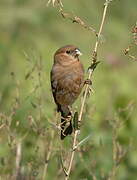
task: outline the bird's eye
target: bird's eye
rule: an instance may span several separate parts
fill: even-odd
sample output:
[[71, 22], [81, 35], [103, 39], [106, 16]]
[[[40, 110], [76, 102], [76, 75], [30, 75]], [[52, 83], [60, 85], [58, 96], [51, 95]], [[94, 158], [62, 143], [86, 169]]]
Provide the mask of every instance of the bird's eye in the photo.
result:
[[67, 54], [70, 54], [72, 52], [70, 51], [66, 51]]

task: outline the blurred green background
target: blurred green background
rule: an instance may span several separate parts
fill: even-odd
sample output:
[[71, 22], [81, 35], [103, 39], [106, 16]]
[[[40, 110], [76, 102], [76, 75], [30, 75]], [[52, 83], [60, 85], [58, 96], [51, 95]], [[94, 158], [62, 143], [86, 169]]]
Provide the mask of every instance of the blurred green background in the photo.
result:
[[[56, 130], [52, 127], [51, 122], [55, 122], [55, 106], [51, 93], [49, 76], [53, 60], [53, 53], [60, 47], [67, 44], [73, 44], [78, 46], [81, 50], [83, 54], [81, 60], [86, 70], [89, 65], [96, 38], [93, 33], [66, 19], [63, 19], [59, 13], [57, 7], [53, 8], [51, 4], [47, 7], [47, 0], [1, 0], [0, 3], [0, 179], [10, 179], [14, 174], [16, 170], [16, 150], [19, 139], [21, 141], [21, 174], [20, 178], [31, 179], [42, 179], [42, 175], [44, 170], [44, 160], [49, 149], [48, 148], [51, 141], [51, 131]], [[137, 145], [136, 141], [137, 135], [137, 71], [137, 63], [124, 55], [124, 50], [133, 41], [131, 31], [137, 20], [137, 0], [113, 0], [109, 7], [103, 33], [102, 43], [100, 46], [98, 54], [98, 60], [101, 61], [94, 73], [93, 80], [92, 78], [94, 93], [88, 98], [81, 129], [80, 141], [91, 133], [91, 139], [80, 147], [80, 155], [76, 154], [74, 166], [72, 169], [71, 179], [92, 180], [91, 172], [92, 170], [98, 179], [107, 179], [108, 175], [111, 171], [113, 164], [112, 156], [113, 152], [113, 132], [117, 129], [117, 141], [122, 145], [122, 151], [127, 152], [121, 162], [114, 179], [119, 180], [135, 180], [137, 176]], [[100, 24], [103, 8], [104, 0], [62, 0], [65, 12], [70, 12], [80, 17], [89, 25], [97, 30]], [[59, 137], [59, 133], [55, 131], [54, 145], [52, 149], [51, 158], [49, 162], [46, 179], [64, 179], [59, 159], [61, 148], [66, 158], [70, 150], [72, 138], [70, 137], [66, 138], [65, 142], [60, 142]], [[73, 107], [77, 109], [80, 103], [80, 98]], [[132, 53], [136, 55], [136, 47], [132, 47]]]

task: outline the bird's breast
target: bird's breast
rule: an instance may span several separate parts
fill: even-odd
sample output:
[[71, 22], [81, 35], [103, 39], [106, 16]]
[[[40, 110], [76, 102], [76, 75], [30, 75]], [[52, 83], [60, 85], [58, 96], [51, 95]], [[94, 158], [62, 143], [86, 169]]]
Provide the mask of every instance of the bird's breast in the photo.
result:
[[63, 66], [56, 64], [53, 67], [51, 75], [52, 81], [56, 86], [55, 89], [55, 98], [57, 103], [60, 104], [65, 105], [69, 105], [73, 104], [75, 100], [76, 100], [80, 93], [82, 89], [84, 82], [84, 70], [82, 64], [78, 61], [77, 63], [73, 63], [68, 66]]

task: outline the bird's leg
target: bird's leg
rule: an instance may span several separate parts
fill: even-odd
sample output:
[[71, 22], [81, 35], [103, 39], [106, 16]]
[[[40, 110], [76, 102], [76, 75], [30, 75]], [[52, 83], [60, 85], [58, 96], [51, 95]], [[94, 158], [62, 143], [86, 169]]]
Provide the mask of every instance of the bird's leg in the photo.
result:
[[61, 116], [61, 119], [64, 120], [64, 121], [60, 123], [60, 126], [64, 127], [62, 128], [64, 129], [61, 128], [64, 132], [65, 130], [70, 124], [72, 117], [72, 113], [73, 113], [70, 106], [68, 106], [70, 113], [67, 117], [65, 117]]
[[63, 118], [64, 120], [65, 121], [61, 123], [61, 126], [62, 134], [64, 137], [67, 136], [67, 135], [72, 133], [72, 126], [71, 121], [72, 117], [73, 116], [69, 115], [65, 118]]

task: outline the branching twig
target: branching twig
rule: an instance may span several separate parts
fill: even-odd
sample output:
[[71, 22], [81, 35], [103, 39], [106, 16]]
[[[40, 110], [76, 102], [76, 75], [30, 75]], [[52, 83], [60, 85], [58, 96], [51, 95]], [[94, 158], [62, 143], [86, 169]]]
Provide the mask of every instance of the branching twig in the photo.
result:
[[72, 21], [72, 23], [76, 23], [83, 27], [84, 28], [88, 30], [93, 32], [93, 34], [94, 32], [97, 37], [98, 35], [96, 31], [93, 27], [87, 25], [80, 17], [73, 15], [72, 15], [69, 13], [63, 12], [63, 10], [61, 7], [60, 12], [63, 18], [66, 18]]
[[[107, 0], [106, 1], [104, 5], [104, 7], [102, 19], [99, 30], [97, 39], [95, 45], [92, 58], [92, 62], [89, 68], [89, 72], [88, 79], [91, 79], [94, 69], [95, 69], [98, 62], [97, 61], [97, 52], [99, 44], [99, 39], [102, 32], [103, 27], [105, 19], [108, 6], [108, 5], [110, 2], [111, 1]], [[79, 135], [79, 130], [75, 130], [74, 135], [72, 150], [73, 150], [71, 154], [71, 155], [68, 168], [67, 172], [67, 176], [66, 176], [65, 180], [68, 180], [70, 175], [71, 170], [74, 157], [76, 149], [77, 139], [78, 133]], [[83, 113], [84, 107], [86, 100], [86, 99], [88, 92], [89, 85], [87, 84], [86, 83], [85, 91], [83, 99], [81, 106], [81, 107], [78, 120], [79, 124], [81, 122]]]

